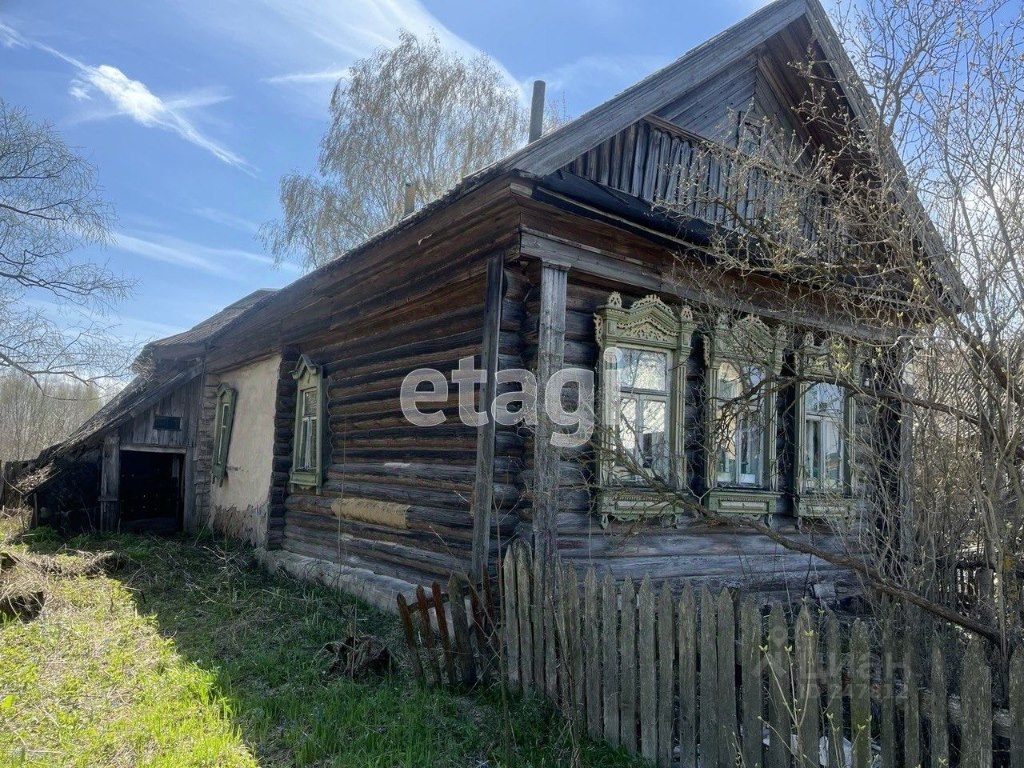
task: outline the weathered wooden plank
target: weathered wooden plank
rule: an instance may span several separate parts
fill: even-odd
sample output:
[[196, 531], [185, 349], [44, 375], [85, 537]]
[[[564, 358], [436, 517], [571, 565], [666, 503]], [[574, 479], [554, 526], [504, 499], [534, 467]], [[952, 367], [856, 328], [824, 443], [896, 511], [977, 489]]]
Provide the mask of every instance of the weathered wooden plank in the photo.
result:
[[828, 687], [825, 716], [825, 734], [828, 740], [828, 768], [845, 768], [845, 757], [843, 743], [844, 716], [841, 644], [842, 630], [836, 616], [829, 610], [826, 626], [826, 648], [825, 652], [826, 678]]
[[658, 598], [657, 613], [658, 692], [657, 696], [658, 742], [657, 759], [659, 765], [667, 766], [671, 764], [673, 753], [673, 729], [674, 681], [673, 668], [676, 649], [675, 644], [674, 609], [671, 591], [667, 582], [663, 582]]
[[788, 649], [789, 641], [789, 632], [781, 606], [777, 603], [772, 606], [769, 618], [767, 652], [767, 671], [769, 691], [768, 704], [769, 717], [768, 721], [769, 743], [767, 754], [767, 768], [786, 768], [790, 767], [792, 721], [791, 716], [792, 694], [790, 660]]
[[720, 733], [717, 720], [719, 715], [718, 702], [717, 622], [714, 598], [706, 586], [701, 589], [700, 604], [699, 707], [699, 746], [702, 766], [716, 768], [726, 762], [720, 760]]
[[761, 666], [761, 651], [762, 637], [760, 612], [756, 604], [751, 600], [746, 600], [741, 604], [740, 615], [740, 643], [742, 730], [742, 758], [744, 767], [757, 768], [763, 765], [762, 754], [762, 694], [763, 684]]
[[734, 602], [731, 594], [728, 589], [722, 589], [717, 602], [717, 681], [716, 685], [719, 764], [724, 767], [735, 765], [740, 748], [737, 714], [736, 667], [736, 626]]
[[417, 601], [421, 624], [421, 634], [427, 659], [427, 665], [430, 670], [435, 685], [441, 688], [442, 684], [441, 670], [437, 654], [432, 625], [425, 591], [422, 586], [418, 586], [416, 592]]
[[454, 687], [459, 684], [455, 658], [452, 646], [451, 637], [449, 633], [446, 612], [444, 607], [443, 592], [439, 583], [435, 581], [432, 585], [432, 595], [440, 642], [443, 653], [443, 659], [449, 685]]
[[[496, 423], [493, 418], [488, 418], [478, 429], [476, 472], [472, 504], [473, 526], [472, 573], [475, 580], [480, 584], [487, 578], [490, 526], [490, 518], [493, 504], [495, 435]], [[483, 316], [483, 337], [481, 347], [481, 367], [486, 373], [477, 411], [489, 414], [496, 395], [496, 375], [498, 368], [504, 269], [504, 255], [499, 253], [491, 257], [488, 262], [485, 304]]]
[[852, 747], [852, 768], [868, 768], [871, 761], [871, 712], [870, 695], [871, 679], [870, 658], [867, 629], [862, 621], [857, 620], [852, 627], [849, 669], [850, 680]]
[[502, 607], [502, 628], [504, 641], [501, 656], [504, 666], [504, 673], [512, 690], [517, 691], [521, 686], [520, 669], [520, 642], [518, 612], [518, 600], [516, 594], [516, 579], [514, 547], [509, 547], [504, 556], [501, 569]]
[[681, 768], [696, 768], [697, 764], [696, 746], [697, 742], [697, 705], [696, 672], [697, 616], [696, 605], [691, 585], [687, 582], [682, 591], [677, 606], [678, 697], [679, 701], [678, 724]]
[[397, 601], [398, 609], [412, 663], [415, 678], [419, 684], [425, 685], [426, 680], [420, 657], [419, 648], [409, 608], [406, 599], [403, 594], [397, 594]]
[[965, 768], [987, 768], [992, 765], [992, 719], [991, 674], [984, 655], [983, 640], [977, 637], [971, 637], [963, 662], [961, 677], [961, 701], [963, 712], [963, 719], [960, 767]]
[[881, 707], [880, 730], [880, 742], [882, 763], [885, 768], [894, 768], [896, 764], [896, 743], [895, 728], [896, 720], [894, 667], [895, 651], [895, 641], [891, 623], [886, 619], [882, 625], [880, 650], [882, 665], [881, 685], [879, 695]]
[[819, 768], [819, 754], [820, 696], [818, 680], [818, 635], [813, 617], [805, 603], [798, 616], [794, 633], [794, 642], [796, 662], [796, 696], [795, 709], [797, 729], [797, 753], [795, 763], [798, 768]]
[[533, 685], [535, 690], [542, 693], [546, 692], [545, 661], [545, 640], [553, 636], [547, 632], [545, 616], [548, 612], [544, 609], [546, 597], [544, 589], [542, 558], [535, 547], [530, 564], [531, 568], [531, 622], [533, 634]]
[[552, 441], [554, 426], [544, 400], [548, 383], [552, 375], [563, 367], [565, 344], [565, 322], [567, 271], [565, 267], [544, 262], [541, 267], [540, 308], [537, 349], [537, 381], [538, 403], [536, 432], [534, 438], [534, 472], [533, 495], [535, 557], [543, 564], [554, 564], [556, 557], [556, 517], [558, 508], [560, 448]]
[[904, 635], [904, 662], [903, 679], [905, 695], [904, 714], [904, 764], [908, 766], [919, 766], [921, 762], [920, 715], [919, 677], [921, 670], [918, 660], [917, 645], [921, 640], [907, 631]]
[[500, 648], [496, 646], [500, 641], [493, 617], [493, 598], [491, 594], [490, 581], [484, 581], [482, 593], [467, 581], [462, 582], [468, 589], [472, 622], [470, 628], [478, 650], [480, 673], [484, 683], [489, 686], [492, 682]]
[[517, 585], [516, 592], [520, 648], [520, 679], [522, 687], [525, 691], [534, 690], [534, 668], [535, 664], [534, 637], [532, 601], [533, 595], [528, 548], [524, 545], [514, 545], [512, 549], [515, 560], [516, 578]]
[[557, 697], [555, 701], [560, 704], [561, 711], [572, 727], [576, 726], [575, 715], [575, 703], [573, 699], [575, 681], [573, 677], [574, 667], [572, 640], [571, 598], [568, 589], [566, 568], [560, 567], [549, 571], [549, 576], [554, 582], [554, 597], [552, 611], [556, 633], [555, 654], [555, 666], [557, 678]]
[[[452, 573], [448, 583], [449, 602], [452, 621], [452, 629], [459, 680], [462, 686], [470, 687], [476, 683], [476, 665], [473, 658], [471, 629], [467, 617], [465, 606], [465, 597], [461, 578]], [[480, 648], [481, 665], [486, 663], [485, 657], [486, 649]]]
[[619, 617], [616, 582], [610, 573], [605, 573], [602, 585], [602, 674], [603, 730], [605, 741], [613, 746], [618, 746], [620, 737], [620, 685], [619, 676], [618, 631]]
[[632, 580], [628, 578], [623, 583], [621, 590], [621, 616], [619, 649], [620, 661], [620, 671], [619, 678], [621, 695], [619, 720], [620, 728], [620, 742], [630, 753], [637, 752], [637, 690], [636, 615], [636, 596]]
[[1008, 690], [1010, 722], [1010, 768], [1024, 768], [1024, 650], [1018, 647], [1011, 659], [1009, 670], [1009, 686]]
[[601, 680], [602, 673], [600, 640], [601, 636], [601, 619], [599, 590], [595, 571], [592, 565], [586, 572], [584, 587], [584, 606], [581, 619], [584, 631], [584, 646], [583, 659], [585, 668], [586, 686], [585, 692], [587, 731], [591, 739], [599, 739], [603, 731], [602, 723]]
[[544, 681], [543, 689], [552, 702], [559, 702], [559, 678], [565, 676], [559, 672], [559, 665], [556, 623], [556, 615], [561, 602], [561, 586], [559, 582], [559, 568], [557, 560], [550, 564], [541, 564], [539, 579], [543, 583], [544, 595], [542, 610], [544, 625], [544, 655], [543, 659]]
[[[930, 722], [929, 726], [931, 763], [932, 768], [943, 768], [950, 765], [948, 722], [948, 690], [944, 659], [939, 639], [934, 637], [931, 660], [931, 681]], [[1020, 728], [1014, 728], [1013, 742], [1012, 747], [1024, 748], [1024, 722]], [[1024, 768], [1024, 756], [1023, 758], [1010, 768]]]
[[639, 611], [639, 624], [637, 640], [639, 679], [640, 754], [647, 760], [654, 761], [657, 756], [657, 694], [656, 661], [655, 608], [653, 591], [649, 577], [642, 581], [638, 595]]

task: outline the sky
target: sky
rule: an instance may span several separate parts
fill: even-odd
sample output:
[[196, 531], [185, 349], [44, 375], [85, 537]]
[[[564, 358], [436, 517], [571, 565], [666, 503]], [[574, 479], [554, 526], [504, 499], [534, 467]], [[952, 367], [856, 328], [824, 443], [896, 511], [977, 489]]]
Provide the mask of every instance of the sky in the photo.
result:
[[468, 56], [482, 52], [492, 58], [527, 103], [532, 80], [546, 79], [549, 99], [562, 103], [569, 116], [580, 115], [765, 4], [758, 0], [720, 0], [710, 3], [687, 0], [515, 0], [113, 0], [86, 0], [57, 4], [26, 0], [0, 0], [0, 98], [53, 125], [66, 141], [96, 166], [103, 197], [115, 207], [117, 219], [109, 245], [81, 250], [75, 257], [103, 262], [138, 281], [134, 296], [117, 307], [115, 333], [137, 344], [184, 330], [257, 288], [281, 287], [300, 275], [297, 265], [275, 266], [256, 234], [261, 223], [279, 218], [278, 183], [283, 173], [314, 170], [320, 138], [328, 126], [328, 101], [332, 87], [354, 61], [396, 41], [401, 28], [420, 34], [436, 33], [443, 44]]

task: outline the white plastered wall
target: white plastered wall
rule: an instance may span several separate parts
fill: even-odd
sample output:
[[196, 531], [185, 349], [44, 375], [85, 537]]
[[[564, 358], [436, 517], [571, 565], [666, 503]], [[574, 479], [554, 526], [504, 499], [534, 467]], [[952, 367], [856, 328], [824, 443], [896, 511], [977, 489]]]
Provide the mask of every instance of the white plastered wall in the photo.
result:
[[258, 547], [266, 546], [272, 470], [276, 395], [281, 357], [275, 356], [220, 374], [219, 383], [227, 383], [236, 390], [237, 395], [225, 477], [222, 483], [213, 482], [211, 492], [211, 525], [218, 532], [246, 541]]

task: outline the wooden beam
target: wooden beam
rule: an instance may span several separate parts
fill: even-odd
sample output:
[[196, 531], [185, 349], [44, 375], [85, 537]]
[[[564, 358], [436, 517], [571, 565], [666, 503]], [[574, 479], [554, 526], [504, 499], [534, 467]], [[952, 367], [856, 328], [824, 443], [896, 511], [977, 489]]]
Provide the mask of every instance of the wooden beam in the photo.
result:
[[100, 530], [105, 532], [116, 530], [119, 522], [119, 491], [120, 469], [120, 439], [118, 434], [115, 432], [104, 437], [102, 456], [100, 494], [100, 519], [99, 524]]
[[560, 450], [551, 440], [553, 426], [546, 407], [545, 390], [552, 375], [562, 368], [564, 361], [567, 266], [543, 261], [541, 269], [541, 286], [537, 362], [537, 378], [538, 400], [537, 428], [534, 443], [534, 485], [533, 492], [535, 557], [542, 558], [541, 563], [553, 564], [556, 553]]
[[490, 518], [494, 495], [493, 490], [495, 439], [496, 424], [491, 413], [491, 407], [496, 395], [496, 378], [498, 367], [501, 311], [504, 289], [504, 256], [500, 253], [493, 256], [488, 261], [481, 352], [481, 367], [486, 373], [486, 379], [479, 395], [478, 410], [489, 414], [485, 423], [478, 428], [476, 470], [472, 509], [473, 520], [472, 573], [481, 583], [487, 578], [490, 524]]
[[153, 453], [175, 454], [182, 455], [186, 454], [186, 448], [182, 446], [166, 446], [137, 443], [127, 443], [120, 446], [120, 451], [131, 451]]

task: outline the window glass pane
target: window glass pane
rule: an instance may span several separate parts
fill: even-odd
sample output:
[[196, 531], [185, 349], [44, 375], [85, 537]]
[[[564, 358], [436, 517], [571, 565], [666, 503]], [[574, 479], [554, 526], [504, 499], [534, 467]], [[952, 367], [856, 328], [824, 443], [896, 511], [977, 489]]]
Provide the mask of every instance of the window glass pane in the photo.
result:
[[643, 430], [640, 441], [639, 449], [643, 468], [652, 470], [658, 477], [666, 477], [668, 464], [667, 415], [666, 402], [650, 401], [641, 403]]
[[804, 454], [805, 476], [807, 480], [816, 483], [821, 475], [821, 461], [820, 422], [815, 419], [809, 419], [805, 422], [804, 435]]
[[822, 453], [823, 473], [822, 477], [824, 489], [835, 490], [841, 488], [843, 464], [843, 453], [841, 423], [834, 420], [823, 420], [822, 425]]
[[719, 483], [734, 483], [748, 485], [759, 485], [762, 481], [763, 426], [763, 393], [758, 388], [763, 380], [763, 370], [756, 366], [743, 366], [725, 363], [719, 369], [717, 387], [718, 409], [717, 437], [720, 442], [717, 448], [716, 478]]
[[302, 416], [315, 416], [317, 412], [317, 391], [314, 387], [302, 390], [301, 397]]
[[742, 484], [751, 485], [757, 484], [760, 479], [760, 474], [762, 447], [762, 430], [760, 420], [756, 414], [745, 414], [739, 423], [738, 438], [740, 445], [739, 477], [738, 482]]
[[297, 441], [297, 449], [298, 453], [296, 465], [299, 469], [305, 469], [309, 466], [308, 462], [309, 420], [303, 419], [300, 424], [300, 434]]
[[804, 398], [805, 423], [804, 428], [804, 448], [805, 488], [814, 491], [840, 491], [844, 488], [845, 453], [844, 436], [846, 389], [833, 384], [818, 382], [808, 386]]
[[621, 355], [617, 366], [619, 385], [624, 388], [631, 389], [640, 389], [661, 392], [667, 392], [667, 371], [668, 357], [666, 353], [625, 348], [620, 350]]

